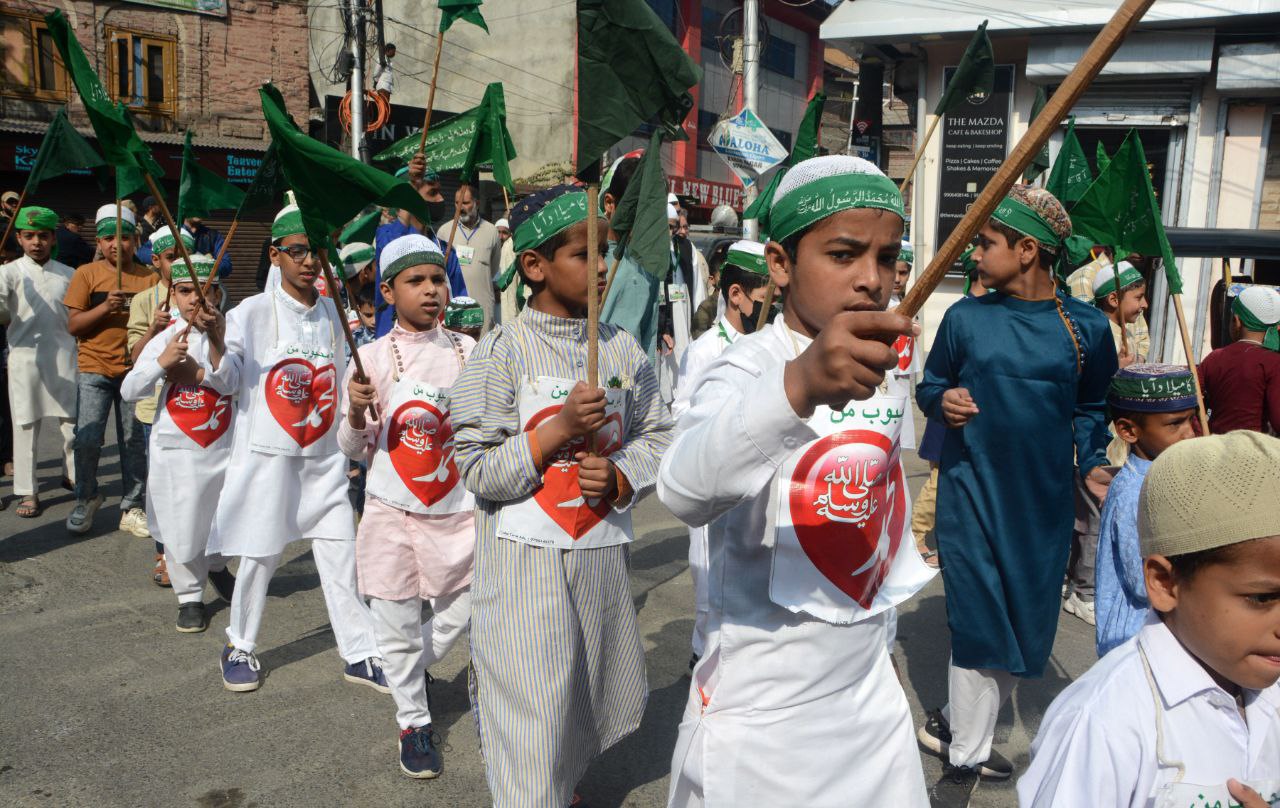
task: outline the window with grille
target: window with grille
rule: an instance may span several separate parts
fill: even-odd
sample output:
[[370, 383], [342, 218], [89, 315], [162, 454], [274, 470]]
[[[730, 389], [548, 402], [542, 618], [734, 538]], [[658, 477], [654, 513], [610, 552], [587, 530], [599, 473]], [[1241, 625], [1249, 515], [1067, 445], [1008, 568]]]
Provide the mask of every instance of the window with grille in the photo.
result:
[[42, 19], [18, 14], [0, 14], [0, 92], [6, 95], [65, 102], [69, 97], [69, 85], [68, 78], [47, 27]]
[[147, 34], [108, 28], [108, 92], [133, 110], [153, 114], [172, 116], [177, 113], [177, 85], [176, 42], [170, 39]]

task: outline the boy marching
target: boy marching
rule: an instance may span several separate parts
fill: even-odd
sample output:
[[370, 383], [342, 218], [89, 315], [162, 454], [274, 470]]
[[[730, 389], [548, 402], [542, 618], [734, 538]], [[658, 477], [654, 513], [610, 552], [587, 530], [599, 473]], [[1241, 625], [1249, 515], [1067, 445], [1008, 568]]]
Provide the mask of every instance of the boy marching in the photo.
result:
[[[390, 242], [380, 255], [381, 285], [386, 304], [396, 307], [397, 320], [388, 334], [359, 349], [369, 382], [356, 380], [353, 367], [347, 372], [348, 408], [338, 430], [338, 441], [348, 458], [369, 461], [364, 514], [357, 531], [356, 550], [360, 593], [369, 598], [387, 682], [395, 700], [400, 731], [400, 768], [409, 777], [432, 778], [440, 774], [442, 763], [433, 735], [430, 704], [423, 672], [446, 655], [470, 620], [470, 589], [475, 541], [472, 497], [462, 485], [454, 455], [454, 438], [449, 416], [449, 393], [475, 344], [471, 338], [438, 328], [439, 314], [450, 293], [442, 254], [430, 238], [412, 233]], [[422, 625], [422, 601], [431, 603], [433, 617], [426, 626]]]
[[149, 475], [160, 484], [147, 486], [148, 527], [153, 537], [163, 545], [168, 576], [179, 603], [176, 630], [184, 633], [203, 632], [208, 625], [203, 599], [206, 579], [212, 581], [219, 595], [230, 602], [235, 582], [221, 555], [206, 555], [207, 540], [223, 483], [231, 444], [232, 400], [202, 383], [211, 370], [211, 346], [222, 347], [224, 322], [221, 313], [201, 306], [194, 283], [217, 282], [213, 257], [199, 254], [190, 257], [197, 276], [193, 279], [184, 260], [171, 264], [171, 303], [179, 315], [146, 342], [122, 385], [121, 394], [126, 401], [138, 402], [154, 397], [157, 384], [163, 384], [150, 433]]
[[235, 422], [223, 493], [219, 500], [208, 545], [208, 553], [241, 557], [227, 631], [228, 641], [221, 655], [224, 687], [237, 692], [256, 690], [260, 684], [255, 650], [269, 583], [289, 542], [309, 539], [339, 652], [346, 664], [343, 679], [388, 692], [381, 668], [370, 611], [356, 590], [354, 513], [348, 497], [347, 460], [338, 448], [336, 415], [341, 411], [340, 388], [347, 360], [333, 301], [318, 295], [315, 286], [321, 263], [310, 247], [297, 207], [283, 211], [273, 224], [270, 257], [280, 283], [242, 302], [227, 316], [225, 352], [211, 344], [210, 358], [214, 371], [204, 382], [220, 395], [236, 397]]
[[[628, 545], [633, 537], [630, 508], [654, 484], [660, 456], [670, 442], [671, 420], [659, 396], [654, 371], [633, 336], [608, 325], [599, 326], [599, 375], [606, 389], [587, 388], [587, 284], [603, 288], [606, 268], [603, 258], [587, 267], [587, 194], [571, 186], [558, 186], [523, 199], [511, 212], [519, 274], [534, 292], [521, 316], [491, 331], [474, 352], [454, 390], [452, 405], [459, 470], [477, 500], [477, 542], [472, 624], [472, 694], [490, 791], [496, 808], [564, 808], [591, 759], [639, 727], [647, 693], [642, 646], [628, 580]], [[601, 221], [601, 257], [605, 252], [605, 226]]]
[[928, 806], [922, 771], [914, 745], [909, 707], [888, 655], [890, 613], [934, 575], [913, 550], [907, 527], [909, 505], [897, 441], [907, 401], [884, 391], [885, 371], [898, 365], [893, 338], [914, 332], [910, 320], [886, 311], [904, 224], [898, 188], [872, 164], [854, 156], [825, 156], [798, 163], [781, 180], [771, 213], [773, 239], [764, 247], [769, 273], [784, 293], [784, 314], [764, 331], [740, 338], [699, 377], [673, 446], [662, 462], [658, 494], [671, 511], [690, 525], [709, 525], [710, 566], [707, 647], [696, 667], [672, 763], [670, 806], [857, 805]]

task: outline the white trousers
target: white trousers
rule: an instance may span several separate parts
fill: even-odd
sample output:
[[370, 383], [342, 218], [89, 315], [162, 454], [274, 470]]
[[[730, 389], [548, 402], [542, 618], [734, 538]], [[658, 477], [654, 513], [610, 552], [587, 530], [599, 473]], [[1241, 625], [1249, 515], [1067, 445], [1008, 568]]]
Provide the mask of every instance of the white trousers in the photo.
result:
[[383, 670], [396, 704], [396, 717], [400, 730], [428, 726], [432, 723], [426, 692], [423, 672], [446, 655], [469, 623], [471, 610], [470, 586], [449, 595], [430, 599], [434, 617], [422, 624], [422, 601], [417, 598], [395, 601], [373, 598], [370, 602], [378, 645], [384, 661]]
[[689, 528], [690, 543], [689, 550], [689, 568], [694, 587], [695, 601], [695, 618], [691, 643], [693, 653], [701, 657], [705, 650], [706, 638], [706, 627], [709, 617], [709, 597], [708, 588], [709, 560], [708, 527]]
[[948, 671], [948, 690], [949, 702], [943, 709], [943, 714], [950, 726], [952, 739], [949, 750], [949, 762], [955, 766], [977, 766], [989, 758], [999, 711], [1011, 695], [1017, 679], [1007, 671], [991, 669], [970, 669], [958, 667], [951, 662]]
[[[355, 565], [355, 541], [331, 540], [312, 540], [311, 547], [340, 656], [349, 664], [379, 656], [372, 615], [357, 591]], [[239, 649], [254, 652], [265, 605], [269, 582], [280, 562], [282, 555], [264, 557], [241, 557], [226, 633], [230, 644]]]
[[[38, 420], [32, 423], [24, 425], [13, 424], [13, 455], [14, 471], [13, 490], [16, 497], [27, 497], [37, 494], [37, 448], [42, 420]], [[56, 419], [62, 436], [64, 467], [65, 474], [75, 483], [74, 458], [72, 446], [75, 423], [73, 419]]]
[[165, 555], [166, 566], [174, 593], [177, 597], [180, 604], [191, 602], [202, 602], [208, 576], [211, 571], [226, 569], [226, 559], [219, 555], [199, 556], [189, 563], [183, 564], [176, 561], [171, 553], [166, 548]]

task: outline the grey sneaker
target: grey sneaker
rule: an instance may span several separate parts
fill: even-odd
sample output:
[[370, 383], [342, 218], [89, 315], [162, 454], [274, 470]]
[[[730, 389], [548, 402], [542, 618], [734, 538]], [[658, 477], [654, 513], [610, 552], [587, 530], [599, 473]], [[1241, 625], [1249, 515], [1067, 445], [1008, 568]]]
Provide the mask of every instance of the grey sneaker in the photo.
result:
[[120, 531], [127, 532], [139, 538], [151, 538], [147, 523], [147, 517], [145, 511], [139, 507], [133, 507], [126, 510], [122, 515], [118, 527]]
[[85, 534], [91, 529], [94, 516], [103, 502], [103, 496], [97, 495], [91, 499], [78, 501], [70, 515], [68, 516], [65, 524], [68, 531], [74, 534]]
[[197, 602], [180, 603], [176, 625], [177, 631], [183, 633], [197, 633], [205, 631], [207, 627], [206, 611], [203, 602]]

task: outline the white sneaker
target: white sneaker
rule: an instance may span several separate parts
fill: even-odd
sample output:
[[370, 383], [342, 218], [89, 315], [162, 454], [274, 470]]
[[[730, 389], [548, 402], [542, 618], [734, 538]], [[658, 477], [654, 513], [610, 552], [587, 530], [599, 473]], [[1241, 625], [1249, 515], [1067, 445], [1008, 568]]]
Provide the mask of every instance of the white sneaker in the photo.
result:
[[1082, 599], [1073, 591], [1064, 603], [1063, 607], [1064, 611], [1077, 617], [1091, 626], [1096, 626], [1095, 603], [1092, 601], [1086, 601]]
[[65, 521], [66, 530], [74, 534], [83, 534], [88, 532], [92, 526], [94, 515], [103, 502], [103, 496], [97, 495], [89, 500], [79, 500]]
[[119, 530], [130, 533], [138, 538], [150, 538], [151, 535], [147, 526], [147, 519], [145, 511], [141, 508], [134, 507], [122, 514], [119, 524]]

